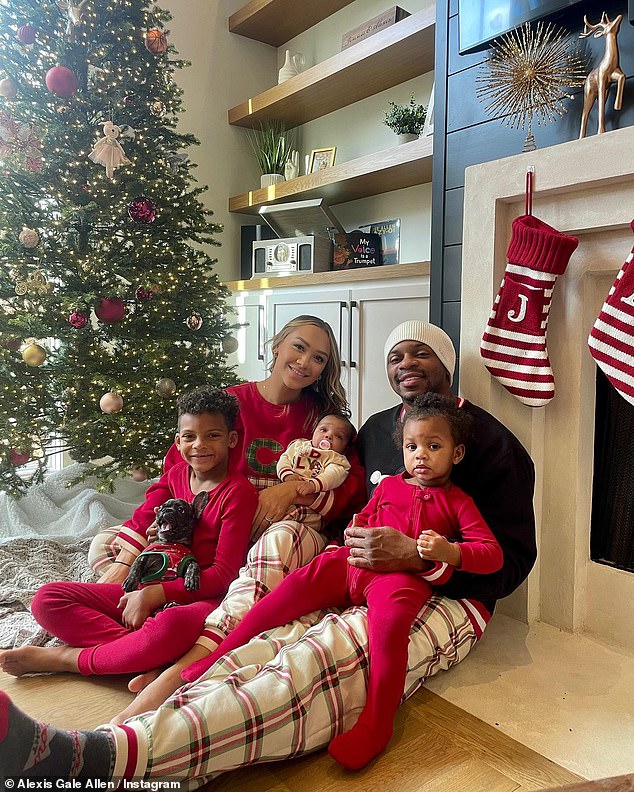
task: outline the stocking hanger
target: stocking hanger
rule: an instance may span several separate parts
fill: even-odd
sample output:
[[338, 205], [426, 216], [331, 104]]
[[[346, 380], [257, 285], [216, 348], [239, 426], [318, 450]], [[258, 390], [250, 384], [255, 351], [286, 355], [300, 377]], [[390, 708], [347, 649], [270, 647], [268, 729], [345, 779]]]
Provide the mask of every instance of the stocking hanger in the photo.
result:
[[528, 166], [526, 171], [525, 186], [525, 215], [532, 215], [533, 191], [533, 183], [535, 170], [534, 166]]

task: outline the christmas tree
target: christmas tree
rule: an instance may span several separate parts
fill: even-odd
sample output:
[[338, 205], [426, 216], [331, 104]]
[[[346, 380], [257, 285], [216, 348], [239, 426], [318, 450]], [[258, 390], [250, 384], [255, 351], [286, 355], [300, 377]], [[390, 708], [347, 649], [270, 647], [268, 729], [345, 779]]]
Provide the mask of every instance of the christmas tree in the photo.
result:
[[211, 211], [204, 209], [185, 149], [199, 142], [175, 129], [182, 109], [181, 92], [173, 80], [174, 71], [185, 66], [168, 40], [169, 13], [144, 0], [0, 0], [0, 421], [0, 487], [16, 495], [43, 478], [50, 455], [60, 446], [77, 462], [101, 461], [98, 467], [83, 469], [99, 477], [100, 487], [110, 487], [117, 476], [155, 476], [175, 431], [175, 398], [187, 388], [204, 383], [223, 386], [236, 381], [224, 358], [231, 331], [223, 315], [225, 290], [212, 270], [215, 261], [204, 251], [222, 227], [210, 221]]

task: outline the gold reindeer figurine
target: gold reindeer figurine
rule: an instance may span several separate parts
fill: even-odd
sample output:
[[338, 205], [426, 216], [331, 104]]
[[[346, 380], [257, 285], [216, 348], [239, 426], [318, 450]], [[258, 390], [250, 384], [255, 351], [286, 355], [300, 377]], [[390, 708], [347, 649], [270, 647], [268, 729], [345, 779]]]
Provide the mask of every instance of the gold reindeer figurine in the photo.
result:
[[585, 138], [588, 116], [593, 105], [598, 101], [598, 133], [605, 133], [605, 106], [610, 85], [613, 81], [617, 83], [617, 89], [614, 104], [614, 110], [621, 110], [623, 91], [626, 77], [619, 65], [619, 56], [617, 36], [623, 16], [619, 15], [611, 22], [607, 15], [604, 11], [600, 22], [593, 26], [584, 15], [584, 30], [580, 35], [580, 39], [592, 35], [596, 38], [603, 36], [605, 40], [605, 50], [604, 55], [598, 66], [591, 71], [584, 82], [584, 101], [581, 124], [580, 138]]

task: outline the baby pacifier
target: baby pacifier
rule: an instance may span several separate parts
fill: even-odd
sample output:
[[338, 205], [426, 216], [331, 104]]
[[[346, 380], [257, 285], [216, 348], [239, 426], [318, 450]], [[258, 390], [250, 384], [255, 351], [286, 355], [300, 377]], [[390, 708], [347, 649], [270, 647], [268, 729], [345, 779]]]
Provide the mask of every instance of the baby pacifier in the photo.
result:
[[330, 441], [326, 439], [322, 439], [319, 443], [319, 449], [324, 450], [329, 450], [331, 449], [331, 445]]

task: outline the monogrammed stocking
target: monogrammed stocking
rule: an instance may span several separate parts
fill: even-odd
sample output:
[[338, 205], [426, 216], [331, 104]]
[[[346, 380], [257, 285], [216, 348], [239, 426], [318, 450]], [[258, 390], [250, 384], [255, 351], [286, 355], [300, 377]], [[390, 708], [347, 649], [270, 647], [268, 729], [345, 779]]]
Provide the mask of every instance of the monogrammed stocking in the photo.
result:
[[481, 342], [481, 354], [489, 371], [513, 395], [528, 406], [537, 407], [547, 404], [554, 396], [554, 379], [546, 346], [547, 325], [554, 286], [558, 276], [564, 273], [570, 258], [578, 243], [577, 238], [563, 234], [530, 214], [515, 218], [512, 225], [512, 236], [507, 253], [508, 263]]
[[[591, 355], [615, 388], [628, 401], [634, 405], [634, 267], [631, 266], [634, 255], [634, 246], [619, 272], [610, 290], [600, 313], [590, 333], [588, 341]], [[634, 232], [634, 219], [630, 225]]]

